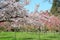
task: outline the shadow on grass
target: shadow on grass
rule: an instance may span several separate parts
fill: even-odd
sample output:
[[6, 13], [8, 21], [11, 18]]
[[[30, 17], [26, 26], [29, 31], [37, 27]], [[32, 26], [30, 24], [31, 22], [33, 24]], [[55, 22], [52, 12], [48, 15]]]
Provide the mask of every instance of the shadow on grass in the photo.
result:
[[35, 38], [22, 38], [19, 40], [33, 40]]
[[3, 39], [12, 38], [14, 37], [0, 37], [0, 39]]

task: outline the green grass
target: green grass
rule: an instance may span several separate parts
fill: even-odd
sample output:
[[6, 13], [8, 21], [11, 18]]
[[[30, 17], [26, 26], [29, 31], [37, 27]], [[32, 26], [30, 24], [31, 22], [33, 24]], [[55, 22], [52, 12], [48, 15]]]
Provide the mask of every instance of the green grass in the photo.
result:
[[45, 33], [33, 32], [16, 32], [16, 39], [15, 38], [15, 33], [13, 32], [1, 32], [0, 35], [0, 40], [56, 40], [60, 40], [60, 33], [50, 33], [52, 32]]

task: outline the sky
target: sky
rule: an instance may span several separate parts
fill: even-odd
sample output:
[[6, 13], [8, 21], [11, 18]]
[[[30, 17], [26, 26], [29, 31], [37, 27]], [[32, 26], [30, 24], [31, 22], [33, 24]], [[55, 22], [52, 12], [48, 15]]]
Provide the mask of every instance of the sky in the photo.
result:
[[49, 10], [50, 10], [52, 6], [52, 3], [47, 2], [49, 1], [39, 0], [31, 0], [29, 5], [25, 6], [26, 9], [30, 11], [28, 12], [30, 12], [34, 11], [35, 5], [38, 4], [41, 6], [39, 8], [38, 11], [44, 10], [42, 11]]

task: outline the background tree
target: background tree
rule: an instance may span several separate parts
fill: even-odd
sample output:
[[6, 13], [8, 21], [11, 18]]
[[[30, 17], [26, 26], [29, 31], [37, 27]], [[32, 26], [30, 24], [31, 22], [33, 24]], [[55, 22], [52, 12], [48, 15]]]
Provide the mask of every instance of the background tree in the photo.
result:
[[[52, 5], [51, 12], [53, 15], [58, 16], [60, 15], [60, 0], [52, 0], [53, 1]], [[52, 1], [50, 0], [49, 0], [50, 3]]]

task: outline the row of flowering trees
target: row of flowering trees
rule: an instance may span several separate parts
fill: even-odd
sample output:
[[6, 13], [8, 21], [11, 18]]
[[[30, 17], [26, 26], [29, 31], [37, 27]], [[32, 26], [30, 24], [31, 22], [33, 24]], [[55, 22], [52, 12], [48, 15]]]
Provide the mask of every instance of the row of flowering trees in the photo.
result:
[[[27, 0], [22, 0], [24, 1], [20, 0], [22, 3], [19, 3], [18, 0], [17, 1], [15, 0], [2, 0], [0, 3], [1, 4], [0, 7], [0, 31], [11, 31], [15, 31], [16, 28], [16, 31], [60, 31], [60, 19], [57, 17], [53, 15], [50, 15], [50, 12], [47, 11], [43, 12], [45, 11], [38, 12], [39, 4], [38, 6], [37, 4], [35, 9], [32, 13], [28, 14], [30, 13], [23, 7], [29, 4], [29, 1]], [[5, 30], [3, 30], [3, 29], [4, 29]]]

